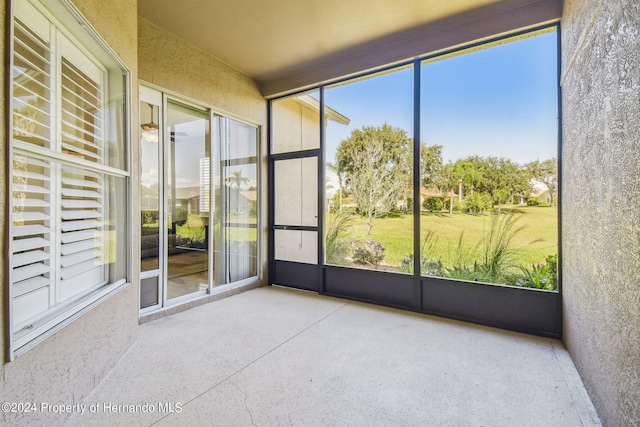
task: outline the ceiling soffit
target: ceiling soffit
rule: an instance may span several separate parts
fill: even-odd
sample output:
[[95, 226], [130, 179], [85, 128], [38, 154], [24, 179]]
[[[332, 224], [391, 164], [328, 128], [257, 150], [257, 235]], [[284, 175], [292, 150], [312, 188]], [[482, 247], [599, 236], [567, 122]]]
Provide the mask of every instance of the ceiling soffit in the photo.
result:
[[560, 19], [562, 11], [562, 0], [327, 0], [277, 0], [265, 1], [245, 0], [224, 1], [220, 0], [138, 0], [138, 14], [196, 46], [254, 79], [265, 97], [272, 97], [298, 90], [349, 75], [504, 33]]

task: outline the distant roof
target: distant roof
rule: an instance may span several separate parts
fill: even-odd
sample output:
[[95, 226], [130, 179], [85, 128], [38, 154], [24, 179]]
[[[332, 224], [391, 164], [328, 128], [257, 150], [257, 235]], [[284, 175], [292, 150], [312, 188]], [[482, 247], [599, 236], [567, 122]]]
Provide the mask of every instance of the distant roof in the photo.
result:
[[[420, 192], [421, 196], [426, 197], [434, 196], [435, 197], [443, 197], [444, 193], [440, 190], [435, 188], [429, 188], [421, 187]], [[447, 191], [447, 197], [454, 197], [458, 195], [456, 193], [452, 191]]]
[[[342, 114], [331, 108], [325, 105], [325, 114], [328, 119], [339, 123], [347, 125], [350, 123], [350, 119]], [[320, 110], [320, 105], [319, 101], [315, 98], [309, 95], [304, 95], [299, 97], [295, 98], [300, 102], [309, 106], [314, 109], [318, 111]]]
[[255, 190], [248, 190], [244, 191], [241, 191], [240, 194], [244, 196], [246, 198], [251, 201], [256, 201], [257, 199], [257, 191]]
[[176, 188], [175, 197], [177, 199], [182, 200], [195, 198], [200, 196], [200, 189], [199, 185], [194, 187], [188, 187]]

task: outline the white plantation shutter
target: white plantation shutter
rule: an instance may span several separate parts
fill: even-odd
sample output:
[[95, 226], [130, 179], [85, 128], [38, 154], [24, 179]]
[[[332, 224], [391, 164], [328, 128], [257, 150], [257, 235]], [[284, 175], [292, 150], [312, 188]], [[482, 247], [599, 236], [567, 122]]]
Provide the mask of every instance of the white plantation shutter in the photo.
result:
[[42, 14], [27, 2], [16, 2], [17, 6], [14, 20], [12, 102], [12, 141], [14, 145], [12, 172], [12, 238], [11, 251], [12, 321], [14, 331], [28, 329], [54, 309], [84, 296], [109, 282], [105, 248], [108, 244], [106, 188], [108, 174], [87, 169], [76, 162], [90, 162], [101, 166], [105, 164], [104, 119], [105, 71], [79, 49]]

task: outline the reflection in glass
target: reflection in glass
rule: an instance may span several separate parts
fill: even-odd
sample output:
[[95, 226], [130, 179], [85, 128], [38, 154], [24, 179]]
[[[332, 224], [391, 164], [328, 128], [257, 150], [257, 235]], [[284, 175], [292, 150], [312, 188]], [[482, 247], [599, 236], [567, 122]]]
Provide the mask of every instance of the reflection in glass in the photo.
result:
[[421, 136], [436, 152], [423, 152], [423, 162], [428, 166], [422, 178], [421, 219], [422, 239], [421, 274], [425, 275], [555, 290], [557, 286], [557, 90], [556, 35], [554, 31], [544, 30], [537, 35], [507, 43], [503, 42], [480, 50], [470, 50], [439, 60], [428, 60], [422, 63]]
[[[159, 269], [160, 241], [160, 229], [159, 214], [160, 210], [159, 183], [158, 173], [159, 169], [158, 124], [159, 106], [140, 102], [140, 110], [143, 120], [148, 113], [150, 122], [146, 123], [149, 130], [143, 130], [140, 140], [141, 153], [140, 188], [141, 230], [141, 272]], [[155, 123], [155, 130], [148, 124]]]
[[326, 145], [326, 188], [325, 263], [330, 264], [399, 272], [406, 272], [404, 259], [413, 253], [413, 110], [413, 68], [402, 68], [397, 70], [347, 82], [325, 89]]
[[166, 172], [167, 190], [167, 298], [173, 298], [208, 288], [209, 278], [208, 235], [209, 221], [209, 170], [210, 158], [209, 119], [206, 113], [191, 109], [178, 104], [169, 103], [167, 114], [167, 168]]
[[223, 243], [224, 250], [222, 255], [216, 247], [216, 284], [230, 283], [257, 275], [257, 226], [258, 192], [257, 149], [258, 134], [255, 127], [230, 119], [218, 118], [222, 135], [219, 179], [216, 183], [216, 197], [221, 199], [222, 214], [216, 220], [222, 222], [216, 224], [218, 240]]

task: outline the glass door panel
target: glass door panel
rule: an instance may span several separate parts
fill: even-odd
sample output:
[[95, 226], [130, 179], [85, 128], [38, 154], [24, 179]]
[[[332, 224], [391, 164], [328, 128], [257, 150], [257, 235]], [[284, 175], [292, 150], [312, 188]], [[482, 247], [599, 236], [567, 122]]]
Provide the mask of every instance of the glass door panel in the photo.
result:
[[160, 114], [162, 102], [162, 94], [141, 87], [139, 111], [141, 127], [140, 132], [140, 235], [141, 249], [140, 270], [141, 274], [140, 293], [140, 308], [142, 309], [161, 304], [160, 274], [161, 268], [162, 241], [161, 190], [160, 182], [161, 160], [161, 147], [159, 131], [161, 127], [162, 114]]
[[167, 211], [167, 300], [200, 291], [207, 291], [209, 284], [209, 244], [210, 158], [211, 154], [210, 149], [209, 117], [206, 113], [168, 101], [167, 108], [166, 165]]
[[257, 200], [258, 192], [257, 147], [258, 136], [256, 127], [230, 119], [221, 118], [222, 124], [221, 128], [226, 137], [221, 145], [221, 180], [224, 196], [222, 213], [223, 221], [223, 226], [221, 230], [225, 256], [222, 265], [220, 284], [233, 282], [257, 275]]

